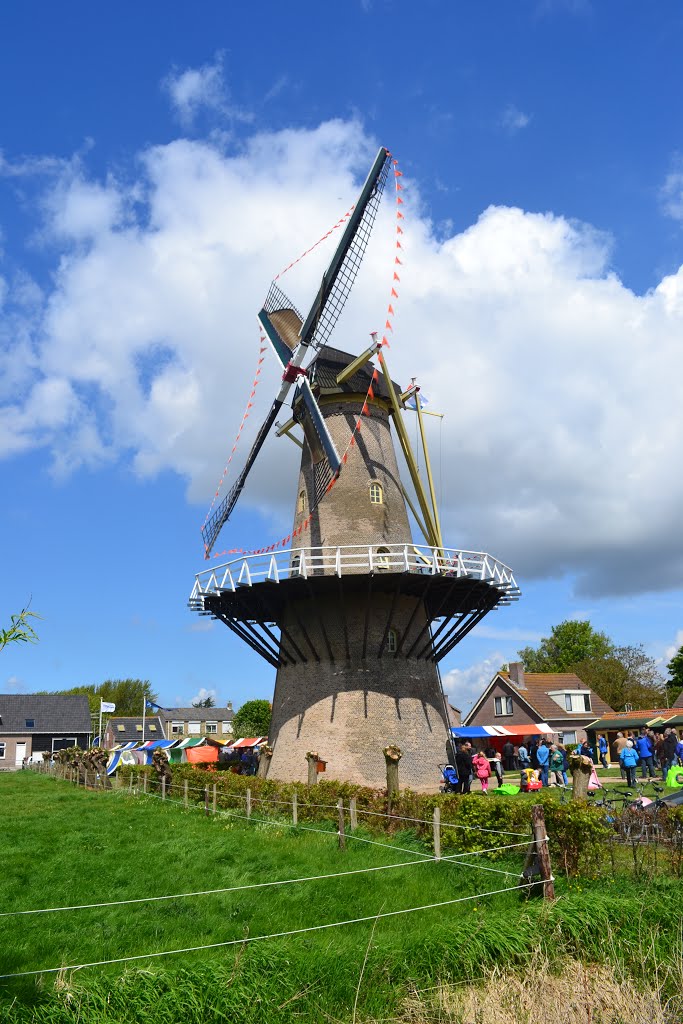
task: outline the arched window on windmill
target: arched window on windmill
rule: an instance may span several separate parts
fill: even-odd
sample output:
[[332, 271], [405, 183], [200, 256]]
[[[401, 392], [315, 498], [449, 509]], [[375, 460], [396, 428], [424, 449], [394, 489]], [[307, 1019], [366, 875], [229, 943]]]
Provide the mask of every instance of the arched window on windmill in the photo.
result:
[[305, 513], [307, 509], [307, 495], [305, 490], [301, 490], [298, 496], [297, 509], [297, 513], [300, 514]]
[[375, 567], [378, 572], [387, 572], [390, 568], [390, 562], [389, 558], [390, 552], [389, 548], [383, 546], [377, 548], [376, 552]]
[[383, 505], [383, 489], [381, 484], [376, 481], [370, 482], [369, 491], [370, 503], [376, 505]]
[[387, 641], [387, 653], [396, 653], [398, 646], [398, 634], [396, 630], [390, 627], [388, 634]]

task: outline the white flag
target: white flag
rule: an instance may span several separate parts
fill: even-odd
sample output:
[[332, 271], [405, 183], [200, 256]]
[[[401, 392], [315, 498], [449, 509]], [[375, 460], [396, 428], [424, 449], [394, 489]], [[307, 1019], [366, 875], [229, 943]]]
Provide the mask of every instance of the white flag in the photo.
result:
[[116, 711], [116, 705], [110, 702], [106, 702], [101, 700], [101, 709], [100, 707], [101, 713], [106, 712], [110, 713]]

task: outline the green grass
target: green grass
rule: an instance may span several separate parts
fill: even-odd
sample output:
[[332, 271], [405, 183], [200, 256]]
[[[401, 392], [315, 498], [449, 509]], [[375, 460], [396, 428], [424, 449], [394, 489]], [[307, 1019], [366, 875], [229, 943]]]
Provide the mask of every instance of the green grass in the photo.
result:
[[[359, 1020], [397, 1014], [408, 992], [439, 982], [475, 978], [492, 963], [527, 966], [540, 947], [554, 955], [578, 951], [597, 960], [612, 957], [647, 966], [648, 956], [662, 962], [672, 953], [683, 909], [680, 881], [660, 878], [647, 881], [647, 899], [635, 881], [615, 878], [598, 882], [557, 880], [560, 899], [553, 905], [521, 901], [515, 892], [409, 915], [298, 936], [55, 975], [0, 982], [0, 1018], [10, 1024], [109, 1024], [137, 1020], [190, 1024], [225, 1019], [233, 1022], [320, 1020], [324, 1016], [351, 1021], [357, 992]], [[203, 817], [200, 811], [118, 793], [94, 793], [25, 771], [0, 777], [0, 822], [3, 845], [0, 910], [7, 911], [144, 897], [356, 869], [411, 859], [426, 848], [409, 833], [398, 833], [388, 840], [369, 833], [359, 834], [417, 851], [415, 855], [349, 840], [347, 851], [339, 851], [335, 835]], [[468, 896], [514, 884], [514, 878], [455, 865], [427, 863], [422, 866], [281, 887], [103, 909], [5, 918], [0, 941], [1, 974], [76, 964], [244, 938]], [[489, 867], [518, 869], [522, 855], [487, 863]], [[617, 940], [609, 949], [604, 937], [610, 928]]]

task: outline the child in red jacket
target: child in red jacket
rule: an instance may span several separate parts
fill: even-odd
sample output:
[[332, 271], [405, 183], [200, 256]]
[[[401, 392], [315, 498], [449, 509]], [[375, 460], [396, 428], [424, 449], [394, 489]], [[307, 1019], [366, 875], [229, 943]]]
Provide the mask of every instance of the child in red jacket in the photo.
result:
[[472, 762], [475, 774], [481, 783], [482, 793], [487, 794], [488, 790], [488, 781], [491, 774], [490, 762], [481, 751], [472, 757]]

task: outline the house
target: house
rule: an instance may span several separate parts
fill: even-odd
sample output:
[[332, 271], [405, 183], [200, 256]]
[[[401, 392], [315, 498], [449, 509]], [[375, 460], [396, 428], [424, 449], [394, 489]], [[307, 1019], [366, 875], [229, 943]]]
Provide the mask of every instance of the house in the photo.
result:
[[563, 744], [572, 744], [583, 738], [587, 728], [599, 717], [614, 713], [608, 705], [574, 673], [526, 673], [521, 662], [510, 664], [508, 671], [498, 671], [464, 719], [464, 726], [499, 727], [501, 736], [521, 737], [542, 734], [551, 735]]
[[456, 727], [461, 725], [461, 710], [453, 705], [449, 702], [447, 702], [447, 710], [449, 721], [449, 727]]
[[198, 738], [209, 736], [229, 740], [233, 738], [232, 720], [234, 716], [231, 702], [224, 708], [161, 708], [145, 717], [143, 734], [143, 716], [113, 716], [109, 718], [103, 731], [104, 745], [109, 750], [115, 745], [135, 741], [147, 741], [157, 739], [181, 739], [185, 737]]
[[200, 707], [160, 709], [159, 716], [163, 723], [165, 738], [172, 739], [186, 737], [213, 736], [217, 738], [229, 740], [233, 738], [233, 729], [232, 722], [234, 715], [231, 701], [224, 707]]
[[672, 727], [679, 731], [683, 725], [683, 705], [679, 706], [675, 703], [671, 709], [643, 709], [614, 713], [609, 713], [592, 722], [586, 731], [590, 742], [599, 732], [606, 736], [610, 752], [614, 755], [614, 749], [613, 745], [619, 731], [625, 736], [632, 732], [638, 734], [641, 729], [646, 728], [651, 729], [656, 733], [663, 733], [667, 727]]
[[62, 748], [78, 746], [85, 750], [90, 744], [91, 730], [91, 718], [87, 696], [68, 694], [22, 694], [18, 695], [0, 695], [0, 769], [21, 768], [24, 758], [38, 759], [45, 752], [51, 753]]
[[111, 750], [114, 746], [135, 741], [140, 742], [165, 738], [164, 728], [160, 716], [150, 714], [145, 717], [143, 730], [143, 716], [113, 716], [106, 721], [106, 726], [103, 731], [103, 738], [102, 745]]

